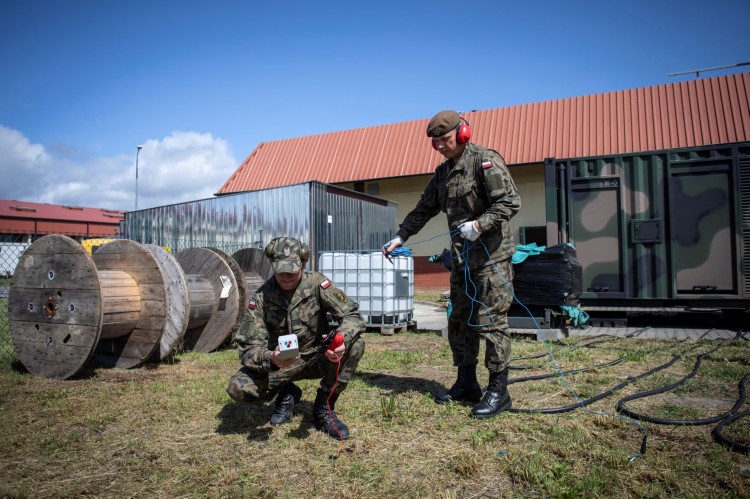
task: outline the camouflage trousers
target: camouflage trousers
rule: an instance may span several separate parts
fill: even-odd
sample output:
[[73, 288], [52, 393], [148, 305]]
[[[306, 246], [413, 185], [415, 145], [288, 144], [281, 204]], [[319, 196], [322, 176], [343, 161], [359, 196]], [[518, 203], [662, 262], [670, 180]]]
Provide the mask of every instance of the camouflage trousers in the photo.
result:
[[323, 356], [315, 354], [306, 358], [301, 358], [287, 368], [264, 373], [260, 373], [243, 367], [231, 377], [227, 389], [229, 396], [237, 402], [246, 402], [260, 405], [273, 399], [276, 395], [280, 387], [291, 382], [302, 379], [321, 379], [320, 388], [329, 394], [335, 388], [335, 393], [342, 393], [352, 377], [365, 350], [365, 343], [363, 339], [358, 337], [345, 352], [339, 363], [329, 361]]
[[512, 287], [513, 271], [511, 259], [507, 259], [491, 265], [469, 271], [462, 265], [455, 265], [451, 272], [451, 297], [452, 311], [448, 321], [448, 337], [453, 357], [454, 366], [470, 366], [477, 365], [481, 338], [486, 342], [485, 365], [490, 372], [500, 372], [508, 366], [511, 350], [511, 340], [507, 317], [507, 313], [513, 300]]

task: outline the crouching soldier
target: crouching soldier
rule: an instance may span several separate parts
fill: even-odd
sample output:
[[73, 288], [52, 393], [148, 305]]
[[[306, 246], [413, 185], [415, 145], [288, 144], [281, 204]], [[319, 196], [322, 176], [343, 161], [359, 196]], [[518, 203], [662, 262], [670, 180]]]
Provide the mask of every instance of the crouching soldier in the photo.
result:
[[[315, 427], [336, 438], [348, 438], [349, 430], [334, 412], [336, 401], [351, 379], [364, 352], [365, 344], [360, 336], [365, 326], [357, 304], [320, 273], [304, 269], [310, 257], [310, 248], [305, 244], [290, 237], [280, 237], [272, 240], [265, 248], [265, 255], [271, 260], [274, 274], [250, 299], [247, 313], [236, 337], [241, 369], [230, 378], [227, 390], [232, 400], [260, 405], [275, 399], [275, 409], [270, 420], [271, 425], [281, 425], [291, 421], [295, 404], [300, 400], [303, 391], [293, 382], [302, 379], [321, 379], [312, 413]], [[335, 331], [330, 331], [327, 313], [339, 324]], [[285, 340], [291, 338], [291, 344], [278, 345], [280, 336]]]

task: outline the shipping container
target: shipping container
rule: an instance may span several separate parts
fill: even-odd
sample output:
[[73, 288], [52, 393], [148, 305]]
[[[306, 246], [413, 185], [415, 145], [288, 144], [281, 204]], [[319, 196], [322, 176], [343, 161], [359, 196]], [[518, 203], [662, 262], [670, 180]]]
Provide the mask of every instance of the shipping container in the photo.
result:
[[750, 279], [747, 272], [750, 259], [750, 143], [584, 158], [564, 159], [550, 158], [545, 160], [547, 244], [572, 243], [583, 271], [581, 305], [594, 319], [601, 318], [603, 322], [620, 325], [637, 315], [664, 313], [721, 313], [725, 321], [745, 323], [750, 302]]
[[242, 248], [263, 248], [273, 238], [283, 236], [294, 237], [308, 244], [313, 252], [309, 268], [317, 269], [316, 255], [323, 251], [352, 250], [372, 250], [391, 238], [393, 229], [396, 225], [396, 204], [381, 198], [318, 182], [309, 182], [301, 184], [257, 191], [251, 191], [125, 213], [123, 236], [140, 242], [170, 247], [174, 254], [187, 247], [213, 246], [230, 254]]
[[[311, 257], [306, 268], [320, 271], [318, 257], [321, 253], [342, 251], [370, 253], [379, 249], [383, 242], [389, 240], [396, 225], [396, 203], [377, 197], [319, 182], [309, 182], [302, 184], [240, 193], [126, 213], [122, 229], [123, 237], [140, 242], [169, 247], [174, 254], [191, 247], [208, 247], [218, 249], [235, 259], [244, 273], [249, 296], [273, 273], [262, 250], [271, 239], [282, 236], [294, 237], [308, 244], [311, 249]], [[399, 286], [398, 298], [373, 300], [362, 295], [369, 313], [366, 317], [368, 324], [407, 318], [411, 320], [413, 309], [413, 298], [406, 305]], [[390, 269], [381, 269], [383, 275], [372, 279], [388, 278]], [[409, 293], [413, 297], [413, 271]], [[346, 290], [349, 283], [341, 283], [340, 287]], [[339, 285], [335, 277], [329, 275], [333, 282]]]

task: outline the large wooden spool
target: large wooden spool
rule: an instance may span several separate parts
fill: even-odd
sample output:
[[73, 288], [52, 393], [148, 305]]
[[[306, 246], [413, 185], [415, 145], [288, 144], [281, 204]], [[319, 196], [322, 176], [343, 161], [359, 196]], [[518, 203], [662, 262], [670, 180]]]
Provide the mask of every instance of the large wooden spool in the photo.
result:
[[246, 307], [247, 289], [240, 266], [229, 255], [217, 249], [193, 248], [181, 252], [176, 258], [156, 245], [145, 245], [129, 240], [117, 240], [102, 246], [91, 256], [74, 240], [66, 236], [49, 235], [33, 243], [22, 256], [16, 269], [9, 296], [9, 323], [12, 341], [19, 359], [32, 373], [51, 378], [66, 379], [79, 372], [91, 356], [106, 367], [131, 368], [150, 360], [161, 360], [180, 347], [209, 353], [223, 345], [240, 324]]
[[66, 236], [48, 235], [34, 242], [20, 258], [11, 286], [8, 311], [11, 336], [18, 358], [31, 373], [51, 378], [66, 379], [78, 373], [92, 354], [105, 366], [134, 367], [150, 357], [158, 344], [166, 323], [165, 302], [165, 280], [158, 263], [142, 245], [126, 240], [112, 242], [100, 248], [93, 259], [78, 242]]
[[222, 346], [239, 326], [245, 309], [246, 291], [246, 284], [234, 276], [238, 268], [233, 269], [226, 254], [218, 250], [206, 248], [189, 248], [176, 254], [176, 258], [185, 274], [189, 293], [190, 310], [188, 328], [184, 336], [184, 349], [202, 352], [211, 352]]
[[247, 291], [248, 297], [252, 296], [265, 282], [273, 276], [273, 270], [271, 262], [262, 249], [254, 248], [245, 248], [232, 254], [232, 257], [242, 269], [247, 287]]
[[100, 340], [94, 352], [95, 359], [105, 367], [131, 368], [141, 364], [152, 356], [167, 326], [167, 289], [165, 275], [159, 262], [145, 246], [131, 240], [116, 240], [101, 246], [93, 255], [102, 291], [104, 316]]
[[190, 308], [189, 299], [189, 293], [186, 278], [175, 257], [161, 247], [146, 243], [145, 247], [149, 250], [160, 265], [164, 276], [167, 292], [165, 296], [166, 301], [165, 306], [167, 313], [167, 323], [160, 339], [159, 347], [154, 353], [154, 360], [162, 360], [176, 351], [181, 345], [188, 325]]

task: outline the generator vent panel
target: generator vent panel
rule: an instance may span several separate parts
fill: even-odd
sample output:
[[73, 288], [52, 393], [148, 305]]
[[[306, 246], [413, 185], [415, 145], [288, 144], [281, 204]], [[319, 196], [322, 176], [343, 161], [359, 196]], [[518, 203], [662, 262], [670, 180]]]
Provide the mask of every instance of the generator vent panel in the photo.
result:
[[750, 197], [750, 157], [745, 156], [739, 160], [740, 195], [741, 213], [741, 233], [743, 249], [742, 267], [742, 271], [744, 282], [744, 294], [746, 297], [750, 296]]

